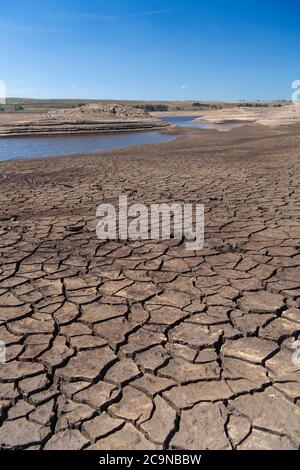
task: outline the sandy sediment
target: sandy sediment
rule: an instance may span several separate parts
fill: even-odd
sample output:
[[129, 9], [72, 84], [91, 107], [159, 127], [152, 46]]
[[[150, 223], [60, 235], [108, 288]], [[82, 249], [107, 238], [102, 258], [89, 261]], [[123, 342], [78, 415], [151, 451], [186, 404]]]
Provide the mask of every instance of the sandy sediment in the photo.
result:
[[218, 110], [210, 110], [202, 113], [201, 121], [209, 123], [218, 123], [238, 121], [268, 126], [279, 126], [300, 123], [300, 103], [296, 103], [294, 104], [283, 104], [280, 106], [252, 107], [231, 107]]

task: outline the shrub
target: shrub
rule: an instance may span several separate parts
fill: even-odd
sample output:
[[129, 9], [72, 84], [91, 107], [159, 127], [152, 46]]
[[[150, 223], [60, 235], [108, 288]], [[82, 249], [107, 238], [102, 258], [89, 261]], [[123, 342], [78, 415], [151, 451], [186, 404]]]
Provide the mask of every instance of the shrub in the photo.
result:
[[144, 110], [146, 112], [153, 112], [157, 111], [162, 112], [168, 111], [168, 109], [169, 109], [167, 105], [157, 104], [143, 104], [141, 105], [136, 105], [136, 108]]
[[24, 107], [21, 105], [17, 103], [15, 104], [14, 105], [14, 109], [15, 111], [19, 111], [24, 110]]
[[195, 102], [191, 105], [194, 107], [210, 107], [210, 104], [206, 103]]

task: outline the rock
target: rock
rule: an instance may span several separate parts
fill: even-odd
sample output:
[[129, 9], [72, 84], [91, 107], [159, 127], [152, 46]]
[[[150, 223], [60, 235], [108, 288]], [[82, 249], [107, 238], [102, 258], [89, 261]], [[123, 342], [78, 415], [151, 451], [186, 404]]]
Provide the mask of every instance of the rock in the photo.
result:
[[95, 122], [100, 121], [107, 120], [111, 121], [112, 118], [125, 120], [144, 119], [148, 118], [149, 120], [150, 115], [141, 109], [135, 107], [118, 103], [113, 105], [102, 103], [89, 103], [74, 109], [58, 109], [52, 110], [47, 113], [47, 119], [53, 122], [77, 122], [91, 120]]

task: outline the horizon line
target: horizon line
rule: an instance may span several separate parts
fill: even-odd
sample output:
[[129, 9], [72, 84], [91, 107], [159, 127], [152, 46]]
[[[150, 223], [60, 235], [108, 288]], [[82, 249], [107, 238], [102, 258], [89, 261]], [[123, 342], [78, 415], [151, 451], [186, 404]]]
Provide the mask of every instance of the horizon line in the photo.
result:
[[88, 98], [84, 97], [70, 98], [56, 98], [38, 97], [40, 98], [32, 97], [10, 96], [5, 98], [8, 100], [16, 99], [14, 100], [36, 100], [43, 101], [41, 100], [54, 101], [75, 101], [79, 100], [84, 101], [135, 101], [140, 102], [142, 101], [147, 102], [151, 101], [172, 102], [223, 102], [227, 103], [242, 102], [281, 102], [292, 102], [292, 100], [283, 98], [261, 99], [246, 99], [248, 98], [240, 99], [232, 99], [234, 100], [226, 99], [203, 99], [199, 98], [185, 99], [159, 99], [151, 98], [147, 99], [129, 98], [124, 99], [120, 98]]

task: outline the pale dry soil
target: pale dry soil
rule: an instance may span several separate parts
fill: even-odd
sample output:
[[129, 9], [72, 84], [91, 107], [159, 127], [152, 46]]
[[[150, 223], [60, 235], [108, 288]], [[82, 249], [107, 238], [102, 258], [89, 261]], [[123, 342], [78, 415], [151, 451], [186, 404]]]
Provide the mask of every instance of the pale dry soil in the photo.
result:
[[225, 108], [217, 110], [210, 109], [202, 113], [200, 120], [209, 123], [225, 123], [229, 121], [234, 121], [249, 122], [258, 125], [270, 126], [271, 127], [293, 125], [300, 123], [300, 102], [296, 102], [294, 103], [282, 104], [278, 107], [272, 105], [260, 107], [251, 106], [251, 107], [246, 106], [232, 107], [229, 106]]
[[[0, 365], [0, 388], [1, 410], [0, 447], [15, 449], [298, 449], [300, 442], [300, 366], [292, 363], [293, 343], [300, 333], [300, 233], [299, 212], [300, 127], [282, 127], [274, 132], [268, 128], [246, 126], [225, 134], [214, 131], [184, 129], [179, 139], [171, 143], [120, 150], [98, 155], [4, 162], [0, 164], [1, 209], [0, 222], [0, 339], [6, 343], [6, 364]], [[131, 202], [204, 202], [206, 215], [206, 241], [203, 250], [187, 252], [183, 244], [174, 241], [102, 242], [95, 237], [96, 207], [101, 202], [117, 202], [119, 194], [127, 194]]]

